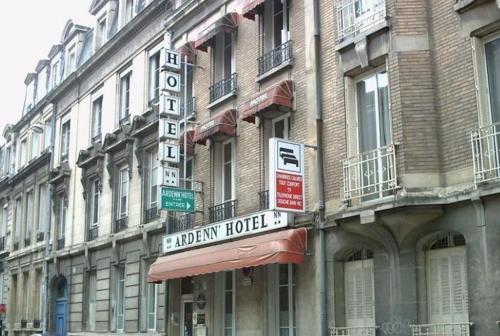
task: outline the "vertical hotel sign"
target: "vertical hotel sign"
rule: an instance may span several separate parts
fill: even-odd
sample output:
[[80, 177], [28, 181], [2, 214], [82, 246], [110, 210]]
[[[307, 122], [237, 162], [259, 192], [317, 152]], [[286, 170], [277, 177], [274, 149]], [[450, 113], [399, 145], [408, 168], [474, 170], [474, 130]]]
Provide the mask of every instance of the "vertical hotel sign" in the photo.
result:
[[305, 212], [305, 206], [304, 168], [304, 145], [302, 144], [278, 138], [271, 138], [269, 141], [269, 161], [270, 165], [269, 184], [270, 187], [269, 198], [270, 209], [291, 212]]

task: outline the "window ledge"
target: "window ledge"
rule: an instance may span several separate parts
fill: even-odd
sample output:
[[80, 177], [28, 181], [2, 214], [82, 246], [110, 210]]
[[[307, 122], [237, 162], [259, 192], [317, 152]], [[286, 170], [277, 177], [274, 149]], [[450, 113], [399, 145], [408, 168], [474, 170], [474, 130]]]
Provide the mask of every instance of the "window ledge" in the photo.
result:
[[274, 75], [280, 72], [293, 66], [293, 58], [289, 61], [285, 62], [279, 66], [276, 67], [261, 75], [256, 78], [255, 82], [258, 83], [259, 83], [268, 79]]
[[232, 98], [237, 96], [237, 91], [236, 89], [218, 99], [211, 103], [206, 107], [209, 109], [211, 109], [224, 102]]
[[453, 7], [454, 11], [455, 11], [461, 14], [475, 7], [484, 3], [488, 2], [490, 0], [457, 0]]
[[366, 39], [370, 36], [382, 30], [387, 29], [390, 27], [387, 19], [386, 19], [374, 25], [370, 28], [362, 32], [338, 42], [335, 48], [336, 52], [342, 52], [343, 50], [353, 46], [358, 42]]

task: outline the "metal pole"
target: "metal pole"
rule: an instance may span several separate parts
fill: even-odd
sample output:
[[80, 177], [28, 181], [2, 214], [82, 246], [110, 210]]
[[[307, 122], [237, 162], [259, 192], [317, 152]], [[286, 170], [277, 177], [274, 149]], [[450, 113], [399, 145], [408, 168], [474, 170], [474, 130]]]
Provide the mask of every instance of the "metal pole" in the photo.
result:
[[183, 148], [184, 157], [183, 166], [183, 186], [185, 190], [187, 186], [186, 178], [187, 172], [187, 154], [188, 156], [187, 147], [187, 72], [188, 74], [187, 67], [188, 69], [187, 55], [183, 55], [184, 69], [184, 85], [183, 89], [184, 93], [183, 101], [184, 109], [183, 124], [184, 134], [183, 143], [184, 141]]

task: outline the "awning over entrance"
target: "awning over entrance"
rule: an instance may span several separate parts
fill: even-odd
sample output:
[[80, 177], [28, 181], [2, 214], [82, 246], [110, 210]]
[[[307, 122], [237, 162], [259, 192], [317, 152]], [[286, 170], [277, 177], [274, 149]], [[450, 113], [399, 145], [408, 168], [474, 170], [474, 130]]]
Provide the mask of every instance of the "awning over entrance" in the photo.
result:
[[236, 30], [238, 26], [239, 18], [239, 14], [235, 12], [232, 12], [225, 15], [212, 24], [202, 31], [198, 39], [195, 43], [195, 48], [202, 51], [207, 51], [209, 46], [213, 43], [213, 40], [218, 33], [225, 32], [232, 32]]
[[180, 53], [181, 55], [186, 56], [187, 56], [189, 62], [193, 62], [196, 54], [195, 43], [191, 41], [189, 41], [179, 47], [176, 51]]
[[218, 135], [229, 136], [236, 136], [236, 120], [237, 112], [234, 108], [220, 113], [216, 115], [206, 122], [196, 128], [194, 136], [194, 143], [205, 145], [208, 138]]
[[261, 92], [243, 105], [240, 115], [240, 119], [249, 122], [255, 122], [255, 116], [260, 112], [273, 108], [281, 112], [288, 112], [292, 110], [293, 106], [293, 80], [284, 80]]
[[256, 11], [258, 7], [264, 4], [265, 0], [246, 0], [246, 1], [242, 7], [242, 16], [248, 19], [255, 20]]
[[194, 153], [194, 142], [193, 142], [195, 130], [189, 130], [188, 131], [181, 134], [178, 141], [179, 141], [179, 145], [182, 151], [184, 147], [184, 138], [186, 135], [186, 141], [187, 147], [186, 151], [189, 156], [192, 156]]
[[170, 255], [158, 258], [150, 268], [148, 276], [148, 282], [159, 282], [171, 279], [238, 269], [277, 263], [281, 264], [292, 263], [299, 264], [303, 262], [307, 246], [307, 232], [304, 228], [281, 231], [208, 247]]

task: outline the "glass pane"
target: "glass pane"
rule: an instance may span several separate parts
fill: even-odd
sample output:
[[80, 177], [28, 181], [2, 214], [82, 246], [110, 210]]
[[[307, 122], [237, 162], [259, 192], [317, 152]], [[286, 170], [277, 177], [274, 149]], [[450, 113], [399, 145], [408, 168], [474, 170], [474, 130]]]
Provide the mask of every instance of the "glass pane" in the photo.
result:
[[500, 122], [500, 38], [486, 44], [485, 47], [487, 70], [489, 92], [490, 106], [492, 118], [493, 123]]
[[193, 326], [192, 313], [193, 311], [192, 302], [186, 302], [184, 305], [184, 331], [183, 336], [192, 336], [193, 334]]
[[281, 138], [285, 138], [285, 118], [274, 123], [274, 137]]
[[376, 77], [373, 76], [369, 78], [358, 82], [357, 85], [357, 103], [359, 126], [359, 148], [360, 152], [368, 151], [378, 147], [377, 138], [377, 131], [375, 125], [377, 125], [376, 114], [375, 99], [377, 87]]
[[280, 326], [284, 327], [288, 327], [289, 325], [289, 309], [288, 290], [288, 286], [281, 286], [279, 290], [279, 314]]
[[232, 290], [233, 288], [232, 279], [233, 281], [233, 272], [231, 271], [225, 273], [225, 289], [228, 290]]
[[232, 69], [232, 34], [230, 33], [225, 33], [224, 36], [224, 79], [228, 79], [231, 77]]
[[283, 5], [281, 0], [274, 0], [274, 27], [273, 31], [274, 35], [274, 47], [276, 47], [282, 44], [283, 43], [282, 39], [283, 21]]
[[378, 73], [378, 100], [380, 131], [380, 146], [386, 146], [391, 142], [390, 138], [391, 138], [390, 122], [389, 109], [388, 84], [388, 79], [387, 72]]

